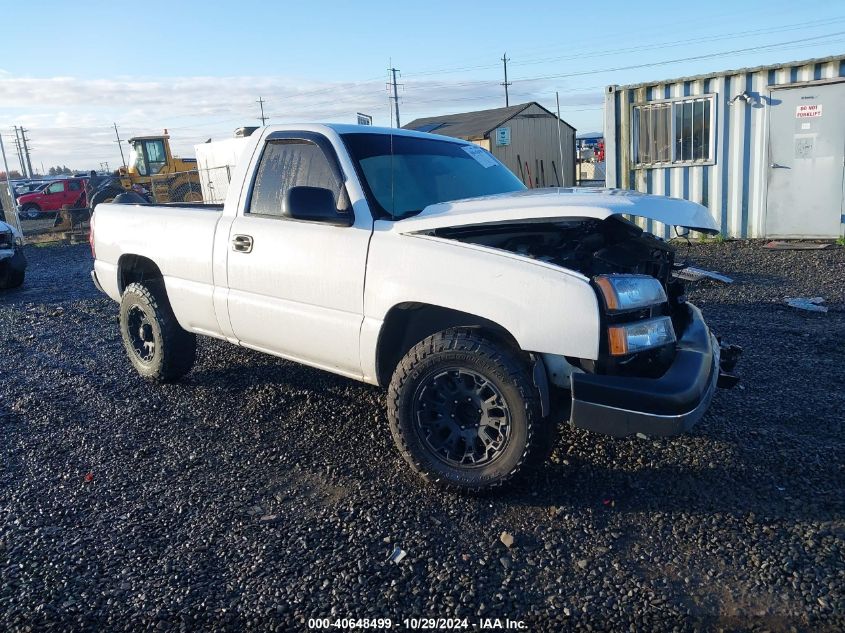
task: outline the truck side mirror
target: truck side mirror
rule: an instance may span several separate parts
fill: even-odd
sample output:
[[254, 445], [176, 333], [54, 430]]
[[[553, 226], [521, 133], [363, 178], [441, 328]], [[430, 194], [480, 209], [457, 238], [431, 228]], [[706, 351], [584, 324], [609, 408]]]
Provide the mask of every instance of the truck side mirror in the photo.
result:
[[353, 214], [349, 212], [338, 212], [335, 200], [335, 195], [330, 189], [305, 186], [297, 186], [289, 189], [283, 201], [282, 215], [293, 219], [331, 224], [337, 226], [352, 226], [354, 219]]

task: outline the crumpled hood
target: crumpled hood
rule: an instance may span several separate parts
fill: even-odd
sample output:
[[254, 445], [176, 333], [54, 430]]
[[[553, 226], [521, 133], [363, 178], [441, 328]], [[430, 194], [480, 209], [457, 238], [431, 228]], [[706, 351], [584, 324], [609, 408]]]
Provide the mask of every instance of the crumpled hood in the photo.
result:
[[691, 201], [641, 193], [628, 190], [592, 188], [543, 188], [481, 197], [430, 205], [417, 215], [394, 223], [393, 230], [403, 233], [413, 233], [441, 228], [521, 221], [568, 218], [585, 218], [604, 219], [613, 215], [630, 215], [649, 219], [669, 225], [677, 225], [701, 232], [715, 234], [720, 231], [707, 208]]

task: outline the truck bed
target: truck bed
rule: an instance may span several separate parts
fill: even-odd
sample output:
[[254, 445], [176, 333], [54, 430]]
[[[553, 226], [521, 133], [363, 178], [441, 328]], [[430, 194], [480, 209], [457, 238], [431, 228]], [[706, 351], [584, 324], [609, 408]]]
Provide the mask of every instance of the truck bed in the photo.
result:
[[207, 203], [185, 202], [170, 202], [168, 203], [137, 203], [123, 206], [143, 207], [144, 208], [150, 207], [187, 208], [199, 210], [223, 211], [223, 203]]
[[173, 303], [183, 304], [184, 308], [174, 305], [178, 314], [186, 315], [183, 328], [198, 327], [212, 330], [217, 324], [209, 322], [208, 315], [214, 315], [212, 292], [214, 284], [212, 260], [217, 226], [223, 211], [223, 205], [190, 203], [152, 204], [115, 204], [103, 203], [97, 206], [92, 223], [95, 237], [96, 255], [95, 270], [105, 292], [115, 300], [119, 300], [121, 291], [118, 273], [123, 256], [147, 258], [158, 266], [164, 279]]

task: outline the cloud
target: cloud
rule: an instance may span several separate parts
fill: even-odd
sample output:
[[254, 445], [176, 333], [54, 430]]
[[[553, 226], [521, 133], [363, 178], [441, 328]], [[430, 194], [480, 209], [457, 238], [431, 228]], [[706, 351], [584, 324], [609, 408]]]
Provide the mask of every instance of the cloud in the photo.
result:
[[[28, 128], [34, 165], [66, 164], [74, 168], [91, 168], [107, 160], [113, 168], [121, 160], [112, 125], [117, 122], [122, 138], [169, 129], [175, 152], [193, 156], [193, 145], [209, 138], [228, 138], [237, 126], [258, 124], [259, 108], [256, 100], [262, 96], [270, 123], [317, 121], [354, 122], [356, 111], [374, 115], [376, 125], [389, 125], [391, 104], [384, 80], [334, 82], [302, 81], [281, 77], [238, 76], [234, 77], [192, 76], [169, 78], [134, 78], [97, 79], [63, 76], [44, 78], [19, 77], [0, 72], [0, 128], [22, 125]], [[497, 78], [486, 81], [404, 80], [399, 100], [403, 124], [422, 116], [502, 106], [503, 93]], [[522, 82], [511, 88], [511, 103], [539, 100], [548, 107], [554, 107], [554, 89], [542, 82]], [[592, 93], [562, 95], [561, 106], [571, 107], [603, 103], [601, 90]]]

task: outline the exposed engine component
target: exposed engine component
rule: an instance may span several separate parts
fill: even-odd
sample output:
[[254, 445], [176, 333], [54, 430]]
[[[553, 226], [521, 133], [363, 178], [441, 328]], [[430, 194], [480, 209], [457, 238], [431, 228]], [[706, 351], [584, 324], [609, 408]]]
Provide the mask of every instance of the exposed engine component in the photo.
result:
[[647, 274], [659, 278], [664, 285], [668, 285], [674, 262], [675, 248], [664, 241], [644, 231], [633, 223], [618, 216], [613, 216], [603, 220], [571, 220], [552, 222], [525, 222], [518, 224], [486, 225], [441, 229], [432, 232], [437, 236], [497, 248], [578, 271], [590, 277], [600, 274], [615, 273]]

